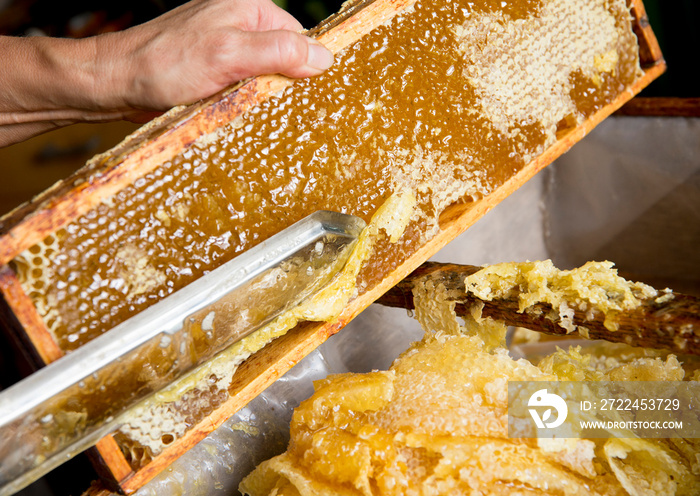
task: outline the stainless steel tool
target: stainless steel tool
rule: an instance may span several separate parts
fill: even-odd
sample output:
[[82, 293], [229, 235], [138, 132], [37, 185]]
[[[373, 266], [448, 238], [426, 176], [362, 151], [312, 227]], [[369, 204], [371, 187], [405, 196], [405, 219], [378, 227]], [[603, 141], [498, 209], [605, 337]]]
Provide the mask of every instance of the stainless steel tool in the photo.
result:
[[311, 215], [258, 245], [83, 346], [0, 393], [0, 496], [12, 494], [85, 449], [118, 427], [129, 409], [206, 363], [219, 353], [310, 296], [329, 283], [344, 265], [365, 223], [357, 217], [322, 210]]

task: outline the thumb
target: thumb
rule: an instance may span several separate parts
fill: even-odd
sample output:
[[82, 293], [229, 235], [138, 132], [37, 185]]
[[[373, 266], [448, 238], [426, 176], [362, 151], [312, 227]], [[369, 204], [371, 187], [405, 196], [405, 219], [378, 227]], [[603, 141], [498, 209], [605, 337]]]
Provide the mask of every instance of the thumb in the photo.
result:
[[290, 77], [301, 78], [319, 75], [330, 67], [333, 62], [333, 54], [316, 40], [294, 32], [285, 30], [275, 30], [271, 31], [250, 31], [242, 32], [241, 46], [238, 54], [231, 54], [236, 60], [236, 65], [246, 73], [243, 77], [247, 77], [262, 74], [282, 74]]

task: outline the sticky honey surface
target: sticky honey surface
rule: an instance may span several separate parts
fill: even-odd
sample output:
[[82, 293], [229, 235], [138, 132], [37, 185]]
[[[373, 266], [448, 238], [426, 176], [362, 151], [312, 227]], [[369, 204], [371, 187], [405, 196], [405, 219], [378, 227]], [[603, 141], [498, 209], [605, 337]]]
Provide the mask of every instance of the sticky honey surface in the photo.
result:
[[[488, 319], [478, 324], [476, 319], [465, 318], [464, 326], [458, 321], [445, 289], [426, 280], [415, 288], [416, 315], [427, 335], [396, 360], [389, 370], [362, 374], [339, 374], [315, 383], [316, 393], [297, 408], [292, 418], [290, 443], [286, 452], [261, 464], [242, 482], [241, 491], [252, 496], [313, 494], [376, 495], [412, 494], [419, 495], [455, 494], [474, 495], [694, 495], [700, 482], [700, 443], [693, 439], [521, 439], [508, 437], [508, 381], [529, 381], [670, 380], [697, 379], [697, 372], [686, 371], [675, 356], [621, 345], [559, 350], [535, 364], [527, 360], [513, 360], [501, 344], [506, 326]], [[517, 264], [501, 264], [500, 270], [518, 271]]]
[[418, 3], [336, 55], [336, 64], [323, 76], [299, 81], [193, 145], [14, 260], [22, 283], [62, 350], [73, 350], [317, 209], [326, 209], [355, 214], [367, 221], [392, 194], [407, 189], [415, 192], [418, 206], [398, 243], [380, 240], [356, 280], [359, 292], [371, 287], [438, 232], [438, 216], [450, 203], [482, 198], [555, 143], [558, 134], [572, 128], [626, 90], [640, 75], [637, 41], [630, 28], [629, 12], [624, 0], [534, 0], [498, 1], [438, 0]]

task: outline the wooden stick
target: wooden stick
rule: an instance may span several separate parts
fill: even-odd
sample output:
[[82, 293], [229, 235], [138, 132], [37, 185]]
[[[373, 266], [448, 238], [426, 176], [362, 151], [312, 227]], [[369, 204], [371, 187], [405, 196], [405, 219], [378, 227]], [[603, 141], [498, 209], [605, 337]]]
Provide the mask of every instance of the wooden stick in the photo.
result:
[[[619, 330], [611, 331], [604, 326], [604, 314], [597, 310], [591, 318], [571, 305], [575, 312], [573, 319], [574, 325], [587, 327], [589, 339], [598, 339], [657, 349], [667, 349], [680, 354], [700, 355], [700, 298], [673, 292], [673, 299], [657, 302], [655, 298], [644, 299], [638, 308], [620, 313], [616, 320], [619, 324]], [[507, 325], [523, 327], [547, 334], [567, 335], [567, 330], [561, 327], [557, 321], [551, 319], [553, 308], [547, 303], [538, 303], [520, 313], [517, 296], [486, 301], [465, 292], [464, 279], [482, 269], [476, 266], [426, 262], [376, 301], [382, 305], [410, 309], [414, 308], [412, 291], [415, 283], [427, 277], [444, 284], [447, 289], [458, 293], [456, 311], [459, 316], [469, 315], [473, 305], [483, 303], [482, 316], [504, 321]]]
[[97, 442], [95, 446], [87, 450], [86, 453], [94, 468], [104, 485], [111, 490], [117, 492], [122, 492], [120, 482], [132, 474], [133, 470], [124, 456], [117, 442], [111, 433]]
[[634, 32], [638, 39], [640, 50], [640, 63], [643, 68], [647, 68], [664, 62], [662, 53], [656, 37], [649, 22], [642, 0], [631, 0], [631, 13], [633, 20], [632, 27]]

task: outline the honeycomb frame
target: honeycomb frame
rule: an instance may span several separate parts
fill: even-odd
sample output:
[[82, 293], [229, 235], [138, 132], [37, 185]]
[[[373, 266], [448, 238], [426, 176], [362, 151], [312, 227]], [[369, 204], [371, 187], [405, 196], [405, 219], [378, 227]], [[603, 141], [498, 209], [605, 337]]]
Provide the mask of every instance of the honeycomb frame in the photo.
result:
[[[664, 71], [665, 65], [640, 1], [633, 0], [633, 26], [640, 42], [640, 57], [644, 74], [629, 91], [576, 127], [557, 137], [557, 142], [485, 198], [472, 203], [456, 203], [447, 208], [440, 217], [441, 232], [404, 262], [379, 284], [349, 304], [335, 324], [304, 323], [269, 345], [243, 364], [234, 377], [234, 394], [206, 419], [136, 473], [131, 470], [111, 438], [101, 441], [98, 447], [105, 479], [126, 492], [133, 492], [211, 431], [319, 344], [336, 332], [386, 290], [481, 217], [509, 194], [588, 133], [592, 128]], [[246, 82], [191, 107], [177, 108], [140, 130], [108, 153], [94, 158], [85, 168], [32, 201], [0, 220], [0, 265], [6, 264], [18, 254], [57, 230], [185, 148], [201, 136], [208, 134], [252, 106], [263, 101], [289, 84], [287, 79], [275, 76], [265, 76]], [[19, 337], [39, 365], [55, 360], [62, 355], [28, 296], [23, 291], [12, 269], [5, 265], [0, 270], [0, 289], [4, 299], [1, 313], [12, 333]], [[348, 4], [345, 9], [314, 30], [319, 40], [336, 52], [411, 5], [411, 0], [362, 0]]]

